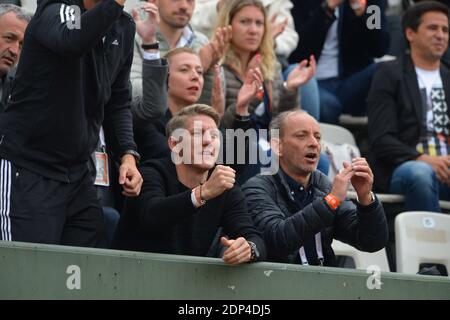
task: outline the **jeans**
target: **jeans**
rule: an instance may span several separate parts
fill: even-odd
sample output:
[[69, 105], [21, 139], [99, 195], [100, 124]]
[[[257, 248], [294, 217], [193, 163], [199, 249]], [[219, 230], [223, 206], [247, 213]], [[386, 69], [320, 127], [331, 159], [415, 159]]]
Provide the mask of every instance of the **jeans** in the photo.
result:
[[332, 78], [318, 81], [320, 97], [320, 110], [321, 122], [337, 124], [339, 117], [343, 112], [355, 116], [364, 116], [367, 110], [366, 101], [372, 77], [376, 67], [376, 64], [372, 64], [364, 69], [344, 79]]
[[[316, 78], [312, 78], [305, 84], [299, 88], [299, 92], [301, 104], [301, 109], [307, 112], [318, 121], [320, 121], [320, 109], [319, 90]], [[283, 73], [283, 78], [286, 80], [288, 76], [293, 69], [299, 65], [297, 64], [289, 65]]]
[[394, 171], [391, 179], [389, 192], [399, 194], [404, 194], [406, 203], [405, 206], [407, 211], [424, 211], [441, 212], [439, 205], [439, 199], [448, 200], [450, 199], [450, 188], [448, 185], [440, 183], [431, 165], [422, 161], [416, 161], [412, 160], [399, 165]]

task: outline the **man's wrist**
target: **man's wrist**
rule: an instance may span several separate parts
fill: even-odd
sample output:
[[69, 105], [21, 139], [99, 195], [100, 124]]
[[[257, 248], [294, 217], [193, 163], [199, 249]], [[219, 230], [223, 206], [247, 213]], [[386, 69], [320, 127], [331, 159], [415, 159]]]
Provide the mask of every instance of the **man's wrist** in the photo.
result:
[[161, 58], [159, 50], [147, 50], [143, 52], [143, 59], [146, 60], [159, 60]]
[[249, 244], [251, 252], [250, 257], [250, 262], [257, 261], [259, 259], [260, 255], [259, 251], [255, 243], [251, 241], [247, 241], [248, 245]]
[[237, 104], [236, 107], [236, 115], [243, 117], [244, 116], [249, 116], [248, 109], [248, 105], [243, 105]]
[[208, 193], [208, 189], [206, 183], [206, 182], [202, 183], [201, 183], [199, 187], [200, 187], [199, 194], [201, 200], [206, 202], [207, 201], [211, 199]]
[[115, 0], [116, 3], [122, 6], [124, 6], [124, 5], [126, 1], [127, 0]]
[[121, 159], [122, 163], [126, 161], [130, 161], [130, 160], [134, 159], [134, 161], [136, 165], [139, 163], [140, 159], [141, 158], [139, 153], [137, 151], [133, 150], [127, 150], [122, 154]]
[[250, 115], [248, 114], [243, 115], [238, 113], [236, 113], [235, 116], [235, 120], [244, 122], [245, 121], [250, 121]]
[[147, 50], [159, 50], [159, 42], [155, 39], [148, 41], [149, 40], [144, 41], [144, 39], [141, 45], [142, 49]]
[[375, 196], [373, 192], [371, 190], [369, 193], [360, 197], [359, 197], [357, 193], [357, 202], [363, 206], [367, 206], [371, 204], [375, 201]]
[[192, 189], [191, 194], [191, 201], [194, 206], [194, 207], [198, 208], [203, 205], [202, 204], [198, 197], [198, 187]]
[[334, 211], [338, 208], [341, 203], [341, 200], [337, 197], [331, 193], [330, 193], [324, 197], [324, 200], [325, 202], [332, 211]]
[[426, 154], [421, 154], [414, 160], [419, 161], [426, 161], [424, 160], [428, 157], [427, 156]]
[[206, 200], [202, 199], [201, 192], [201, 185], [197, 187], [193, 189], [192, 188], [191, 197], [191, 201], [196, 208], [198, 208], [205, 204], [206, 202]]

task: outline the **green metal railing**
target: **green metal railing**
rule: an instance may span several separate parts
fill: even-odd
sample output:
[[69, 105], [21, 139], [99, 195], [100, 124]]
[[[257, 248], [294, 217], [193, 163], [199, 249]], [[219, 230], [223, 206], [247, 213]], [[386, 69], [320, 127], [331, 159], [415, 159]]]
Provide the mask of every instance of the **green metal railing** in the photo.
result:
[[265, 263], [257, 263], [238, 266], [229, 266], [217, 259], [83, 248], [0, 241], [0, 299], [189, 299], [361, 299], [450, 299], [450, 278], [444, 277], [421, 276], [390, 273], [381, 273], [381, 283], [376, 290], [371, 274], [361, 270], [355, 270], [320, 267], [307, 267], [287, 264]]

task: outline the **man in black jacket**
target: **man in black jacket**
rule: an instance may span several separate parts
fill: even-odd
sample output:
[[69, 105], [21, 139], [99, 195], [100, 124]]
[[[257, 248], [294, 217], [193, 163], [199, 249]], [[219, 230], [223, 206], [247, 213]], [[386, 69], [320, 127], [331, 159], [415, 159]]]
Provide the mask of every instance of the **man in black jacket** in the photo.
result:
[[[355, 158], [351, 163], [343, 162], [344, 167], [331, 184], [326, 176], [316, 169], [320, 153], [320, 127], [315, 119], [303, 111], [283, 112], [271, 121], [270, 129], [279, 131], [279, 138], [271, 138], [272, 151], [278, 156], [281, 170], [274, 176], [259, 175], [249, 180], [243, 187], [251, 214], [265, 241], [269, 260], [277, 262], [300, 263], [304, 265], [317, 265], [336, 266], [335, 258], [331, 245], [334, 238], [349, 244], [363, 251], [375, 252], [383, 248], [388, 241], [388, 230], [383, 208], [371, 190], [373, 179], [372, 171], [364, 158]], [[345, 200], [349, 182], [353, 185], [358, 196], [358, 202], [356, 206], [351, 202]]]
[[0, 113], [4, 111], [11, 90], [14, 68], [19, 58], [20, 54], [25, 30], [31, 18], [30, 15], [23, 12], [21, 8], [11, 4], [0, 4]]
[[219, 114], [211, 107], [197, 104], [184, 108], [167, 123], [168, 144], [172, 152], [172, 158], [145, 161], [140, 168], [145, 181], [139, 198], [127, 200], [126, 209], [119, 222], [113, 246], [120, 249], [200, 256], [219, 256], [219, 242], [225, 247], [222, 258], [228, 264], [238, 264], [265, 258], [265, 250], [264, 243], [248, 212], [243, 193], [235, 183], [235, 172], [231, 167], [220, 165], [215, 166], [220, 146], [219, 132], [217, 128], [219, 121]]
[[96, 146], [102, 123], [110, 147], [115, 151], [115, 155], [121, 162], [119, 181], [126, 196], [138, 196], [142, 179], [136, 167], [137, 152], [132, 133], [131, 113], [129, 109], [131, 94], [129, 76], [133, 52], [133, 39], [135, 28], [131, 18], [122, 12], [124, 0], [105, 0], [100, 2], [93, 0], [43, 0], [38, 3], [38, 8], [25, 33], [25, 39], [10, 101], [5, 113], [0, 116], [1, 195], [3, 200], [1, 210], [1, 240], [8, 240], [88, 246], [97, 246], [103, 230], [103, 216], [87, 166], [88, 159]]
[[290, 62], [294, 63], [314, 55], [318, 62], [316, 76], [319, 84], [320, 96], [320, 114], [322, 122], [336, 123], [342, 112], [358, 115], [363, 115], [366, 111], [366, 99], [374, 69], [374, 58], [385, 55], [389, 47], [389, 34], [387, 30], [385, 13], [386, 0], [304, 0], [300, 1], [293, 1], [294, 5], [292, 12], [300, 41], [298, 48], [290, 55]]
[[450, 67], [440, 60], [448, 47], [449, 31], [449, 10], [445, 5], [432, 1], [423, 1], [409, 8], [403, 18], [403, 29], [410, 48], [410, 53], [397, 60], [381, 64], [374, 77], [368, 100], [370, 159], [375, 175], [375, 185], [379, 191], [404, 194], [406, 198], [406, 210], [440, 211], [439, 198], [450, 199], [450, 151], [449, 147], [450, 127]]

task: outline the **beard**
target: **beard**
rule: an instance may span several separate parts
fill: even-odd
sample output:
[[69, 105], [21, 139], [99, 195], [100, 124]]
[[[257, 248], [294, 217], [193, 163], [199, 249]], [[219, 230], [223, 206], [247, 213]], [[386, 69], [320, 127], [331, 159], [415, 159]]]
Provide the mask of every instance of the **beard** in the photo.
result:
[[166, 18], [164, 18], [161, 14], [161, 20], [165, 21], [164, 22], [164, 23], [173, 28], [177, 28], [181, 29], [185, 27], [189, 24], [191, 17], [190, 15], [184, 12], [177, 12], [177, 14], [183, 14], [185, 15], [185, 19], [181, 20], [178, 16], [174, 16], [176, 15]]

